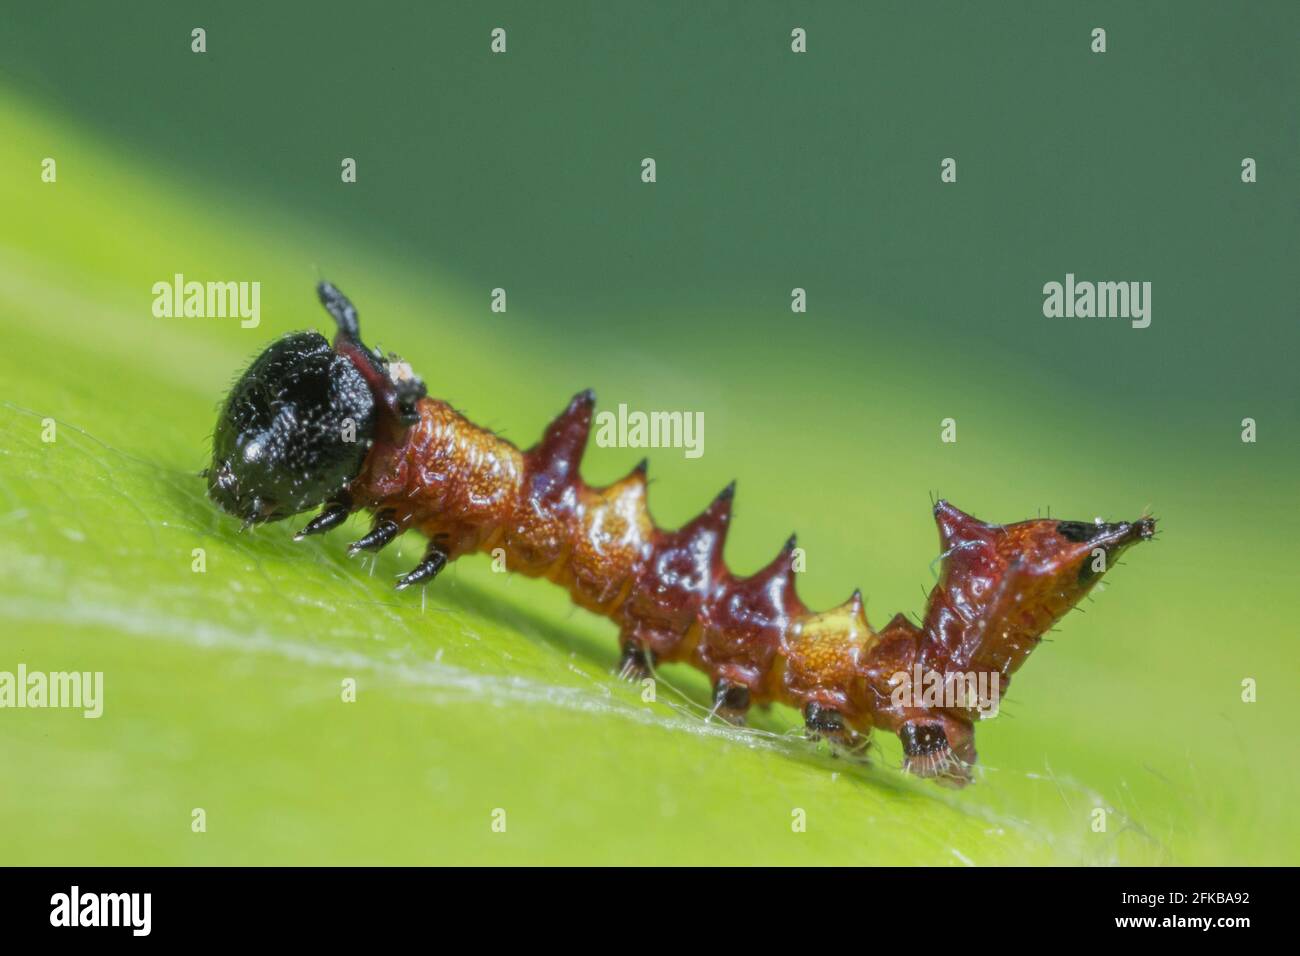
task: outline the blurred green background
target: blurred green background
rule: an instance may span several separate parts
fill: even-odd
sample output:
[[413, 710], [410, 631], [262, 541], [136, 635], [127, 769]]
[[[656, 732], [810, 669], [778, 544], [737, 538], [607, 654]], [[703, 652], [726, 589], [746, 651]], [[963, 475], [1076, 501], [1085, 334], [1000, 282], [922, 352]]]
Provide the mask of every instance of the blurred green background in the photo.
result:
[[[1296, 600], [1291, 550], [1297, 537], [1297, 106], [1300, 10], [1295, 4], [502, 3], [396, 6], [319, 3], [297, 10], [153, 2], [33, 6], [0, 29], [0, 325], [0, 669], [103, 670], [106, 713], [0, 710], [0, 863], [355, 863], [1296, 863]], [[988, 520], [1159, 516], [1161, 540], [1134, 551], [1016, 678], [1001, 717], [978, 728], [983, 779], [958, 795], [900, 777], [893, 740], [868, 771], [844, 767], [784, 734], [798, 719], [779, 708], [746, 734], [702, 722], [703, 679], [676, 667], [653, 705], [613, 680], [614, 626], [573, 610], [551, 585], [493, 575], [485, 559], [460, 561], [423, 595], [389, 589], [422, 549], [412, 535], [371, 563], [343, 558], [348, 532], [293, 546], [294, 521], [241, 536], [205, 502], [198, 478], [217, 405], [235, 374], [274, 334], [327, 323], [312, 290], [323, 275], [354, 297], [369, 341], [402, 352], [440, 396], [525, 446], [578, 389], [594, 386], [603, 406], [704, 411], [706, 454], [651, 453], [651, 506], [661, 525], [683, 523], [732, 477], [740, 481], [728, 562], [756, 569], [795, 528], [809, 559], [799, 590], [812, 607], [837, 603], [861, 585], [874, 623], [922, 608], [937, 547], [928, 507], [933, 492]], [[1153, 324], [1043, 318], [1041, 286], [1065, 276], [1153, 282]], [[151, 286], [180, 272], [190, 279], [262, 282], [262, 320], [153, 318]], [[583, 471], [595, 483], [625, 474], [641, 451], [590, 448]], [[489, 30], [507, 29], [508, 53], [489, 53]], [[808, 313], [790, 313], [793, 287], [808, 289]], [[1089, 52], [1094, 26], [1108, 30], [1108, 53]], [[340, 183], [341, 158], [357, 159], [358, 182]], [[942, 158], [957, 159], [958, 182], [939, 183]], [[1258, 160], [1259, 182], [1240, 183], [1244, 156]], [[492, 288], [508, 290], [508, 313], [489, 311]], [[190, 52], [191, 28], [206, 28], [208, 53]], [[790, 53], [793, 27], [807, 29], [808, 53]], [[1258, 421], [1258, 443], [1240, 441], [1242, 418]], [[958, 421], [956, 445], [938, 440], [945, 417]], [[57, 183], [41, 182], [42, 158], [57, 159]], [[1258, 680], [1258, 702], [1241, 702], [1242, 679]], [[656, 158], [658, 182], [639, 181], [645, 156]], [[358, 680], [357, 703], [339, 701], [346, 677]], [[192, 809], [207, 811], [207, 833], [191, 832]]]

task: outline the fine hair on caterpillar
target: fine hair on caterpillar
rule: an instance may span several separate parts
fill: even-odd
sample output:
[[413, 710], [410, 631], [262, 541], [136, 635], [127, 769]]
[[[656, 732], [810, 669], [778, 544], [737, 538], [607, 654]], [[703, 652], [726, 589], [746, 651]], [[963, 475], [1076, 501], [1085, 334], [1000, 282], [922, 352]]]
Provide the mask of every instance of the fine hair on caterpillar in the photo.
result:
[[687, 662], [706, 673], [713, 683], [713, 713], [739, 724], [752, 704], [785, 703], [802, 712], [807, 733], [852, 756], [866, 751], [871, 730], [884, 729], [900, 737], [908, 770], [954, 787], [968, 783], [975, 758], [973, 722], [993, 712], [1011, 677], [1052, 626], [1096, 585], [1126, 548], [1155, 536], [1154, 517], [1112, 523], [1033, 519], [1005, 525], [987, 524], [940, 500], [933, 507], [942, 549], [938, 576], [919, 625], [899, 613], [878, 630], [868, 623], [859, 591], [838, 607], [813, 612], [796, 595], [793, 535], [770, 563], [748, 578], [733, 575], [722, 559], [736, 485], [724, 487], [700, 515], [676, 531], [656, 527], [646, 505], [646, 461], [606, 488], [588, 487], [578, 472], [592, 423], [595, 395], [579, 392], [530, 449], [521, 450], [433, 397], [407, 364], [363, 345], [356, 310], [333, 284], [320, 282], [318, 296], [338, 327], [332, 344], [316, 331], [288, 334], [268, 346], [231, 389], [215, 428], [211, 467], [205, 471], [209, 495], [220, 508], [251, 526], [322, 506], [295, 539], [330, 531], [360, 509], [373, 514], [372, 530], [349, 546], [349, 554], [382, 549], [405, 530], [416, 529], [429, 540], [421, 561], [397, 581], [397, 589], [429, 583], [449, 562], [469, 552], [504, 553], [508, 569], [564, 586], [577, 605], [615, 621], [620, 631], [620, 677], [639, 680], [657, 662]]

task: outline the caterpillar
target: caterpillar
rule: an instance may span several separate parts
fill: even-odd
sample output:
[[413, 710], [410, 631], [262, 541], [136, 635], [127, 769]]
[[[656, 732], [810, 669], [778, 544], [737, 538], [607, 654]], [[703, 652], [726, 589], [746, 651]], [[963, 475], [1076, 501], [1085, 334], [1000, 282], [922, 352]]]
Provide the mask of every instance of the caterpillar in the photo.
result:
[[576, 604], [619, 625], [622, 678], [641, 679], [658, 662], [687, 661], [712, 679], [714, 713], [739, 724], [751, 706], [781, 702], [801, 711], [807, 734], [849, 757], [865, 755], [874, 729], [895, 733], [902, 743], [905, 770], [955, 788], [969, 783], [975, 761], [974, 722], [989, 712], [988, 685], [998, 694], [1051, 627], [1092, 589], [1125, 548], [1155, 536], [1155, 518], [1116, 523], [1034, 519], [1006, 525], [986, 524], [940, 499], [933, 507], [942, 552], [940, 570], [919, 625], [898, 613], [879, 631], [868, 623], [860, 591], [830, 611], [812, 611], [796, 596], [792, 537], [770, 563], [749, 577], [734, 576], [722, 559], [736, 484], [726, 486], [699, 516], [675, 531], [657, 528], [646, 506], [646, 461], [606, 488], [590, 487], [578, 474], [596, 402], [590, 389], [576, 395], [526, 452], [434, 399], [407, 363], [362, 344], [357, 310], [336, 287], [321, 281], [317, 294], [338, 328], [332, 344], [316, 331], [291, 333], [270, 344], [239, 378], [224, 403], [214, 433], [206, 491], [219, 508], [250, 526], [322, 507], [294, 539], [327, 532], [361, 509], [374, 515], [370, 531], [349, 546], [349, 554], [379, 550], [410, 528], [428, 537], [421, 561], [395, 583], [398, 590], [429, 583], [451, 561], [468, 553], [504, 551], [508, 569], [564, 586]]

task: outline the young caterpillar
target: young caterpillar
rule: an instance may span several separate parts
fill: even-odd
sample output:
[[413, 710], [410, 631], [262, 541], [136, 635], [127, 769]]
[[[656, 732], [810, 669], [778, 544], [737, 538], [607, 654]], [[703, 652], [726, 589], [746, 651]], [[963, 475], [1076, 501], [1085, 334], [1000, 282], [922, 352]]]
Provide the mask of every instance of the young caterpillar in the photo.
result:
[[912, 678], [926, 673], [1003, 688], [1049, 628], [1082, 598], [1129, 545], [1154, 537], [1154, 518], [1111, 524], [1036, 519], [1005, 526], [985, 524], [941, 500], [934, 508], [943, 554], [941, 571], [919, 628], [899, 613], [879, 632], [868, 625], [859, 591], [840, 607], [813, 613], [795, 595], [791, 538], [772, 562], [747, 579], [732, 575], [722, 559], [735, 483], [722, 491], [701, 515], [675, 532], [656, 528], [646, 508], [646, 462], [605, 489], [588, 487], [578, 474], [596, 399], [591, 391], [580, 392], [527, 452], [473, 424], [445, 403], [431, 398], [407, 365], [362, 345], [356, 310], [335, 287], [321, 282], [318, 296], [339, 327], [332, 347], [318, 332], [292, 333], [271, 344], [240, 378], [223, 407], [214, 436], [207, 492], [220, 507], [248, 524], [276, 520], [324, 504], [296, 538], [331, 530], [360, 508], [374, 513], [372, 530], [349, 547], [349, 553], [378, 550], [412, 527], [430, 539], [422, 561], [396, 583], [399, 589], [431, 581], [448, 562], [466, 553], [504, 549], [509, 569], [565, 586], [577, 604], [620, 625], [621, 677], [640, 678], [652, 661], [687, 661], [711, 676], [717, 713], [739, 722], [750, 705], [780, 701], [802, 710], [808, 732], [853, 755], [864, 751], [874, 727], [900, 736], [907, 770], [955, 787], [967, 783], [974, 760], [973, 723], [990, 703], [968, 694], [925, 694]]

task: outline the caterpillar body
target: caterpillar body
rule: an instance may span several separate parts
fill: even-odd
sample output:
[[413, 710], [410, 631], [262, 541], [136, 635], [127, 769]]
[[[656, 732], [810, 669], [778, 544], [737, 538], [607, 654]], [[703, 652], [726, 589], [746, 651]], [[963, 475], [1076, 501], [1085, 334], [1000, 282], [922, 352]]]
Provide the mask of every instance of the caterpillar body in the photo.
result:
[[[280, 519], [324, 504], [296, 538], [328, 531], [362, 508], [374, 514], [372, 529], [348, 551], [376, 551], [410, 528], [429, 538], [423, 560], [396, 583], [399, 589], [430, 582], [449, 561], [472, 552], [504, 552], [507, 569], [563, 585], [575, 603], [618, 624], [622, 651], [620, 676], [639, 679], [654, 662], [686, 661], [705, 672], [713, 682], [715, 712], [738, 723], [752, 704], [785, 703], [802, 711], [808, 733], [853, 756], [864, 753], [874, 728], [900, 736], [907, 770], [955, 787], [968, 783], [975, 760], [973, 725], [989, 706], [987, 693], [962, 692], [976, 686], [1000, 691], [1053, 624], [1084, 596], [1129, 545], [1155, 536], [1154, 518], [1112, 523], [1035, 519], [1008, 525], [986, 524], [940, 500], [934, 507], [942, 551], [941, 569], [919, 626], [899, 613], [878, 631], [867, 620], [860, 592], [827, 612], [807, 609], [795, 592], [794, 536], [770, 563], [749, 577], [733, 575], [723, 559], [735, 485], [723, 489], [700, 515], [676, 531], [657, 528], [646, 506], [646, 462], [606, 488], [589, 487], [579, 474], [596, 398], [590, 390], [577, 394], [528, 451], [472, 423], [444, 402], [431, 398], [407, 364], [363, 346], [355, 308], [334, 286], [321, 282], [317, 293], [339, 328], [332, 346], [316, 332], [294, 333], [272, 343], [239, 379], [225, 402], [214, 434], [212, 466], [205, 472], [211, 499], [247, 524]], [[940, 677], [923, 691], [921, 674]]]

